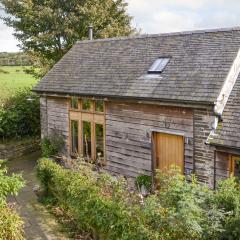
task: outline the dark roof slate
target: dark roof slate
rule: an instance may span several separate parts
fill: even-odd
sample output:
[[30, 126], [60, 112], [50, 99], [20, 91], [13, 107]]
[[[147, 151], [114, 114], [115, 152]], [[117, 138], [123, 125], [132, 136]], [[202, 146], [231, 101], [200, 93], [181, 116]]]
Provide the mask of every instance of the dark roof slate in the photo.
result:
[[[55, 93], [60, 93], [78, 95], [119, 97], [134, 98], [143, 98], [159, 100], [188, 101], [212, 103], [216, 100], [225, 79], [236, 56], [240, 46], [240, 28], [228, 29], [188, 32], [154, 35], [138, 36], [134, 37], [110, 39], [77, 42], [73, 48], [68, 52], [38, 84], [34, 89], [36, 92]], [[161, 75], [155, 75], [147, 74], [148, 69], [157, 57], [171, 57], [170, 61]]]
[[223, 112], [222, 119], [223, 117], [223, 122], [219, 124], [218, 128], [215, 134], [211, 136], [210, 135], [209, 142], [212, 144], [218, 145], [226, 147], [235, 148], [240, 149], [240, 74], [232, 91], [227, 103]]

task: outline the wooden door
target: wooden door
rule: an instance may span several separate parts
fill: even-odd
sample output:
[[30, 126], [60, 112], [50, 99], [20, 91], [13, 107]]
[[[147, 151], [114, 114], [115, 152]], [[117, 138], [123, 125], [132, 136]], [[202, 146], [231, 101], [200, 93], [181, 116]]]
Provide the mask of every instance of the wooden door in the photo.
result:
[[156, 168], [159, 169], [164, 172], [164, 171], [168, 171], [171, 167], [172, 166], [177, 166], [181, 169], [181, 173], [184, 173], [184, 140], [183, 136], [169, 134], [163, 133], [155, 133], [156, 159]]

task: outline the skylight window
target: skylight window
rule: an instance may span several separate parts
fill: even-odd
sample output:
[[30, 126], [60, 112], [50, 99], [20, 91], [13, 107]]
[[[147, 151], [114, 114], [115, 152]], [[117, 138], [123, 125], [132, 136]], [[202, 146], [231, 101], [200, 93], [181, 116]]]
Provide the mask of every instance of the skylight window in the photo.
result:
[[165, 58], [160, 58], [156, 59], [148, 71], [149, 72], [147, 73], [154, 74], [162, 73], [166, 66], [170, 60], [170, 58], [169, 58], [163, 57]]

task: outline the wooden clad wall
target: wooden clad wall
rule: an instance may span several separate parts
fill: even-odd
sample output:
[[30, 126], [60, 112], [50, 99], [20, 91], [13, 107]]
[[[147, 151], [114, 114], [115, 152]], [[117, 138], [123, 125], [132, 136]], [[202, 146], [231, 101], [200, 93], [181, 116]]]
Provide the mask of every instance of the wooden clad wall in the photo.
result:
[[130, 177], [134, 177], [140, 174], [151, 174], [152, 167], [151, 158], [151, 136], [150, 131], [154, 129], [158, 131], [175, 131], [185, 133], [185, 173], [190, 174], [193, 169], [193, 114], [191, 109], [174, 107], [169, 107], [153, 105], [113, 102], [106, 102], [106, 148], [107, 164], [106, 169], [112, 172], [123, 174]]
[[[194, 170], [199, 181], [207, 183], [210, 186], [214, 186], [214, 172], [217, 179], [227, 175], [225, 156], [217, 153], [216, 164], [216, 168], [214, 171], [214, 158], [215, 148], [205, 144], [207, 138], [212, 128], [214, 117], [211, 109], [196, 109], [151, 105], [135, 103], [111, 102], [106, 102], [106, 150], [107, 164], [106, 169], [114, 173], [123, 174], [130, 177], [135, 177], [140, 174], [151, 174], [152, 169], [151, 148], [151, 131], [155, 131], [164, 132], [168, 131], [174, 133], [174, 131], [184, 133], [185, 139], [184, 168], [186, 176]], [[41, 119], [42, 137], [47, 136], [53, 131], [58, 131], [66, 140], [65, 150], [67, 154], [68, 147], [69, 127], [68, 102], [67, 98], [41, 97], [40, 101], [41, 107]]]
[[40, 116], [41, 122], [40, 120], [41, 128], [41, 138], [43, 138], [47, 136], [47, 98], [42, 96], [40, 98]]
[[69, 126], [68, 106], [68, 102], [66, 98], [61, 98], [47, 97], [46, 99], [42, 98], [41, 103], [41, 119], [42, 135], [44, 136], [48, 136], [53, 132], [57, 132], [58, 134], [63, 136], [66, 143], [65, 146], [64, 152], [68, 153], [67, 152], [68, 148]]
[[216, 165], [215, 174], [215, 181], [216, 179], [215, 185], [217, 182], [217, 181], [225, 179], [229, 177], [230, 175], [230, 170], [229, 165], [230, 167], [229, 158], [229, 153], [225, 152], [216, 151], [216, 160], [215, 167]]

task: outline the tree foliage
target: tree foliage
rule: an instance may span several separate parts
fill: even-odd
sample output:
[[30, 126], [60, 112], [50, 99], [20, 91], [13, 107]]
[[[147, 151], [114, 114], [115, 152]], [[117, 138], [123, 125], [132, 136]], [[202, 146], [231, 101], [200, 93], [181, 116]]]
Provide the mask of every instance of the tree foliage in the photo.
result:
[[131, 17], [126, 13], [127, 3], [123, 0], [23, 0], [19, 1], [13, 0], [0, 0], [8, 16], [2, 18], [7, 25], [13, 27], [15, 30], [14, 36], [20, 41], [22, 50], [29, 53], [38, 65], [46, 71], [64, 55], [72, 46], [78, 40], [82, 40], [88, 38], [88, 26], [92, 24], [94, 27], [94, 38], [104, 38], [129, 35], [135, 31], [131, 26]]

